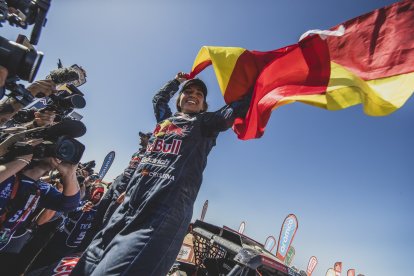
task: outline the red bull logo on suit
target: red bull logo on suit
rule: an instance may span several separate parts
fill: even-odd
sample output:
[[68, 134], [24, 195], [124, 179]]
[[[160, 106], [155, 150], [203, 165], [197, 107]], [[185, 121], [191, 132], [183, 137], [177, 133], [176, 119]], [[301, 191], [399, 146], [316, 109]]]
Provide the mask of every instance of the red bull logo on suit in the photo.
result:
[[186, 133], [186, 127], [182, 128], [173, 123], [169, 120], [164, 120], [164, 121], [158, 124], [157, 125], [154, 131], [154, 136], [158, 138], [158, 137], [162, 137], [168, 135], [174, 135], [182, 137], [184, 137]]

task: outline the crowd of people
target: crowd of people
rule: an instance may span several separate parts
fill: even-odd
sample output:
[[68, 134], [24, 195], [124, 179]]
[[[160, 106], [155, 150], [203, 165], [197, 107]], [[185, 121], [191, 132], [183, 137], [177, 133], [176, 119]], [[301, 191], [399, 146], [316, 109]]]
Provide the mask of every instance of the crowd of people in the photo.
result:
[[[156, 126], [153, 132], [139, 132], [140, 148], [132, 157], [128, 167], [111, 183], [104, 182], [94, 170], [95, 161], [82, 163], [78, 160], [62, 160], [53, 152], [44, 151], [39, 155], [39, 145], [55, 143], [61, 137], [31, 137], [34, 135], [14, 135], [32, 129], [50, 128], [57, 124], [54, 111], [36, 111], [33, 121], [23, 124], [10, 123], [17, 111], [24, 107], [12, 97], [4, 97], [0, 103], [1, 137], [0, 148], [4, 147], [0, 168], [0, 271], [2, 275], [40, 275], [64, 257], [73, 254], [79, 256], [79, 260], [70, 275], [166, 275], [174, 263], [191, 220], [195, 200], [202, 181], [202, 174], [207, 162], [207, 156], [214, 145], [219, 132], [229, 129], [236, 117], [244, 115], [247, 110], [248, 99], [227, 105], [215, 112], [207, 112], [207, 87], [200, 79], [186, 80], [186, 74], [180, 72], [153, 97]], [[27, 89], [34, 96], [48, 96], [56, 92], [56, 86], [50, 79], [33, 82]], [[176, 102], [177, 113], [173, 114], [168, 103], [183, 84]], [[4, 85], [8, 70], [0, 67], [0, 86]], [[15, 144], [6, 143], [13, 135], [20, 137]], [[81, 131], [77, 130], [73, 138], [79, 137]], [[63, 131], [64, 135], [71, 135], [71, 131]]]

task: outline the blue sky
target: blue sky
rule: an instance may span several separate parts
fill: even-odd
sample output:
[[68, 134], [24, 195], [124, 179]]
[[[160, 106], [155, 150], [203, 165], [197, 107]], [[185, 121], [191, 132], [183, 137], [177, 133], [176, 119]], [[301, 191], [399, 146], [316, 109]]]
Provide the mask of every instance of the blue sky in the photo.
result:
[[[400, 110], [387, 117], [369, 117], [364, 115], [360, 106], [334, 112], [324, 110], [298, 103], [281, 107], [273, 113], [264, 136], [259, 140], [239, 141], [231, 130], [221, 135], [209, 158], [202, 186], [194, 210], [194, 218], [199, 217], [204, 200], [208, 199], [210, 204], [205, 220], [218, 225], [225, 225], [237, 229], [241, 221], [246, 221], [246, 234], [263, 243], [268, 235], [278, 236], [283, 219], [292, 212], [298, 217], [299, 227], [293, 244], [297, 251], [292, 264], [304, 270], [311, 255], [317, 256], [319, 263], [313, 275], [323, 275], [337, 261], [342, 261], [344, 270], [351, 268], [368, 276], [405, 275], [414, 254], [413, 189], [414, 139], [414, 99], [410, 98]], [[80, 140], [87, 146], [83, 161], [95, 159], [99, 165], [109, 150], [117, 151], [115, 161], [106, 178], [110, 180], [122, 172], [132, 154], [138, 147], [137, 131], [152, 131], [155, 125], [151, 102], [152, 94], [179, 71], [189, 71], [199, 48], [205, 45], [242, 47], [253, 50], [273, 50], [296, 42], [302, 33], [310, 29], [325, 29], [369, 11], [396, 2], [387, 0], [341, 1], [316, 0], [208, 1], [161, 0], [147, 1], [72, 0], [68, 1], [53, 1], [38, 48], [46, 54], [37, 79], [42, 78], [55, 68], [58, 57], [68, 66], [77, 63], [86, 69], [89, 81], [80, 89], [86, 94], [87, 106], [81, 111], [89, 132]], [[208, 84], [210, 110], [216, 110], [224, 104], [213, 72], [210, 67], [199, 76]], [[2, 35], [11, 40], [24, 31], [7, 26], [2, 28]]]

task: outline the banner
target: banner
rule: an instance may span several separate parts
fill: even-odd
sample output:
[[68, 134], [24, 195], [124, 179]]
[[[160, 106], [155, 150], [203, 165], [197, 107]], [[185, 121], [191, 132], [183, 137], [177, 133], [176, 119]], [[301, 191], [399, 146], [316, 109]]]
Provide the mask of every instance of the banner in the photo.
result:
[[290, 246], [292, 242], [298, 227], [298, 222], [296, 216], [293, 214], [289, 214], [285, 219], [283, 224], [281, 230], [278, 243], [276, 257], [283, 262], [284, 262], [288, 251]]
[[243, 234], [245, 229], [245, 223], [246, 222], [242, 221], [239, 227], [238, 233], [239, 232], [241, 234]]
[[110, 151], [106, 156], [104, 160], [98, 175], [99, 175], [99, 179], [102, 180], [110, 168], [114, 160], [115, 156], [115, 152], [114, 151]]
[[208, 208], [208, 200], [206, 200], [203, 206], [203, 208], [201, 214], [200, 220], [203, 221], [204, 221], [205, 216]]
[[337, 276], [341, 276], [342, 268], [342, 262], [337, 262], [334, 264], [334, 268], [335, 274]]
[[307, 275], [310, 276], [311, 276], [314, 270], [318, 263], [318, 261], [316, 257], [314, 256], [312, 256], [309, 260], [307, 268]]
[[268, 236], [266, 240], [264, 246], [265, 249], [270, 252], [273, 250], [276, 245], [276, 241], [274, 237], [272, 236]]
[[285, 264], [288, 266], [290, 266], [292, 262], [295, 255], [295, 250], [293, 246], [290, 246], [290, 247], [286, 256], [285, 260]]

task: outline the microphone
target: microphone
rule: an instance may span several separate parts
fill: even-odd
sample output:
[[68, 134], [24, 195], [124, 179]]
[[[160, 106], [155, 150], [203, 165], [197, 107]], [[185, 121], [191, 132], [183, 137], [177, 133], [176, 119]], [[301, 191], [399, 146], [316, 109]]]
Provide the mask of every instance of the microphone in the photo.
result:
[[69, 83], [75, 81], [79, 79], [79, 75], [77, 71], [75, 69], [68, 67], [70, 68], [59, 68], [50, 72], [50, 75], [45, 78], [48, 79], [50, 78], [55, 84], [60, 84]]
[[77, 138], [83, 136], [86, 132], [86, 127], [81, 121], [73, 120], [64, 120], [46, 129], [45, 138], [45, 140], [51, 139], [55, 139], [61, 136], [68, 136], [72, 138]]

